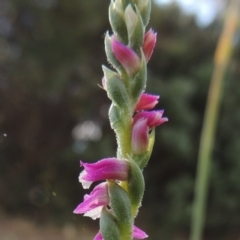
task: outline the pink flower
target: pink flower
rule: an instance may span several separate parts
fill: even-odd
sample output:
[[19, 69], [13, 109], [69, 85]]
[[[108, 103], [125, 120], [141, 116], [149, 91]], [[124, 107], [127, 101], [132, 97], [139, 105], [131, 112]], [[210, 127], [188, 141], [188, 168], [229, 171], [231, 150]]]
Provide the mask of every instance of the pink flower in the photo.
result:
[[163, 110], [159, 110], [157, 111], [153, 111], [147, 112], [149, 111], [143, 111], [136, 114], [133, 120], [133, 124], [132, 135], [131, 143], [133, 151], [136, 154], [141, 154], [147, 151], [148, 147], [149, 139], [149, 130], [154, 127], [158, 126], [167, 121], [168, 121], [168, 118], [163, 118], [162, 116], [164, 111]]
[[141, 63], [140, 59], [136, 53], [130, 48], [126, 46], [122, 43], [116, 40], [114, 36], [111, 38], [112, 50], [114, 54], [117, 59], [121, 64], [126, 71], [128, 75], [132, 75], [138, 71], [140, 69]]
[[148, 62], [151, 57], [153, 50], [155, 46], [156, 42], [157, 33], [153, 33], [155, 32], [151, 29], [145, 34], [144, 38], [143, 49], [143, 51], [145, 55], [145, 57], [147, 61]]
[[164, 112], [164, 110], [158, 110], [156, 111], [143, 111], [136, 114], [133, 120], [133, 124], [135, 123], [140, 119], [147, 119], [147, 126], [150, 128], [156, 127], [157, 126], [163, 124], [163, 123], [168, 121], [168, 118], [164, 117], [164, 119], [162, 116]]
[[120, 160], [116, 158], [106, 158], [94, 163], [90, 163], [92, 164], [80, 162], [80, 163], [82, 167], [83, 165], [84, 169], [80, 174], [79, 176], [79, 180], [82, 184], [84, 189], [89, 188], [92, 183], [92, 182], [97, 181], [109, 179], [114, 179], [122, 181], [124, 181], [128, 179], [129, 168], [129, 164], [128, 161], [124, 160]]
[[108, 186], [107, 181], [96, 186], [90, 194], [91, 195], [86, 194], [85, 196], [84, 194], [84, 201], [80, 204], [77, 207], [74, 211], [75, 214], [84, 214], [84, 216], [88, 216], [92, 218], [93, 219], [99, 218], [103, 207], [109, 204]]
[[136, 103], [135, 112], [143, 110], [148, 110], [154, 108], [155, 106], [158, 102], [159, 97], [158, 95], [154, 95], [143, 93], [142, 93], [137, 104]]
[[[133, 226], [133, 238], [139, 239], [143, 239], [148, 237], [148, 235], [143, 231], [135, 226]], [[102, 235], [99, 231], [93, 240], [104, 240]]]

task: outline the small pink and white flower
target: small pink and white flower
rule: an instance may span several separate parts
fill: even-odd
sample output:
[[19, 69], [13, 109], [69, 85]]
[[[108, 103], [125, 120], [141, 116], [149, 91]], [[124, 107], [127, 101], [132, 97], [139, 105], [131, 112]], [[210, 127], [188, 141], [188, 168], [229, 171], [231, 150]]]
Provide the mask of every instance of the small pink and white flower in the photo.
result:
[[168, 121], [168, 118], [164, 117], [162, 117], [164, 112], [164, 110], [158, 110], [154, 111], [143, 111], [138, 113], [134, 116], [133, 123], [134, 124], [140, 119], [147, 119], [147, 124], [150, 129], [154, 127], [158, 126]]
[[[143, 239], [148, 237], [148, 235], [143, 231], [137, 227], [135, 226], [133, 226], [133, 236], [131, 237], [138, 239]], [[102, 235], [99, 231], [93, 240], [104, 240]]]
[[129, 76], [133, 75], [135, 73], [140, 70], [141, 62], [139, 56], [130, 48], [117, 40], [115, 36], [114, 35], [111, 39], [112, 49], [113, 53], [117, 59], [121, 64], [126, 71]]
[[137, 103], [135, 108], [135, 112], [137, 112], [143, 110], [149, 110], [155, 107], [158, 102], [159, 97], [158, 95], [154, 95], [145, 93], [142, 93], [140, 97], [138, 102]]
[[162, 110], [158, 110], [156, 111], [144, 111], [137, 113], [134, 117], [133, 121], [132, 136], [131, 143], [132, 149], [135, 154], [141, 154], [148, 150], [149, 136], [149, 130], [169, 120], [165, 117], [163, 118], [162, 116], [164, 111]]
[[76, 209], [74, 211], [75, 214], [84, 214], [84, 216], [86, 216], [90, 217], [95, 220], [95, 219], [99, 218], [102, 210], [105, 205], [106, 207], [109, 203], [108, 186], [108, 185], [107, 181], [96, 186], [90, 194], [91, 195], [86, 194], [85, 196], [84, 194], [84, 201], [78, 205]]
[[145, 57], [147, 61], [147, 63], [150, 59], [153, 52], [154, 47], [155, 47], [157, 35], [157, 33], [155, 33], [151, 28], [145, 35], [144, 37], [143, 50]]
[[102, 180], [111, 179], [123, 181], [127, 180], [129, 175], [129, 162], [125, 160], [120, 160], [116, 158], [106, 158], [94, 163], [85, 163], [81, 161], [80, 162], [81, 166], [83, 166], [84, 170], [80, 173], [79, 178], [79, 182], [81, 182], [84, 189], [85, 189], [89, 188], [92, 183], [93, 182]]

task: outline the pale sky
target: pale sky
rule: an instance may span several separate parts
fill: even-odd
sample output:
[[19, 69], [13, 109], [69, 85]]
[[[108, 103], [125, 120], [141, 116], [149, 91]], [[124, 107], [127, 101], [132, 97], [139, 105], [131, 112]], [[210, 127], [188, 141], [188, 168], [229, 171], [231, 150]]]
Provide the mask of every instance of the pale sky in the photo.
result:
[[209, 25], [215, 18], [219, 11], [221, 11], [224, 7], [223, 1], [217, 0], [189, 0], [154, 0], [161, 5], [165, 5], [170, 4], [174, 2], [178, 3], [178, 4], [184, 13], [189, 14], [194, 14], [196, 15], [197, 23], [201, 26], [203, 27]]

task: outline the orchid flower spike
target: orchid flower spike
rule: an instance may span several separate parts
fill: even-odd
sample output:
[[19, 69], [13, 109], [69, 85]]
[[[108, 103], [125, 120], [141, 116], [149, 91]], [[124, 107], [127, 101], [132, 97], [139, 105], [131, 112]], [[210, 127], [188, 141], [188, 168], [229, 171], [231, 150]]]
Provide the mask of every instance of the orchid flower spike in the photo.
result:
[[134, 225], [135, 218], [141, 205], [145, 188], [144, 179], [142, 171], [148, 162], [150, 158], [154, 142], [154, 131], [149, 131], [169, 120], [163, 114], [164, 110], [149, 111], [155, 107], [159, 100], [159, 96], [145, 93], [147, 78], [147, 63], [150, 59], [156, 44], [157, 34], [151, 29], [145, 33], [146, 27], [149, 21], [151, 6], [151, 0], [111, 0], [109, 8], [109, 18], [113, 33], [111, 37], [107, 32], [104, 41], [107, 59], [113, 69], [103, 66], [104, 77], [102, 79], [102, 88], [106, 91], [108, 98], [112, 101], [109, 111], [109, 118], [111, 127], [116, 135], [117, 143], [117, 150], [116, 157], [108, 158], [104, 158], [94, 163], [87, 163], [80, 161], [80, 164], [83, 169], [79, 176], [79, 180], [85, 190], [89, 188], [94, 181], [104, 181], [94, 187], [90, 194], [85, 194], [82, 202], [78, 205], [74, 211], [75, 214], [82, 214], [93, 219], [100, 218], [100, 230], [93, 240], [108, 240], [117, 239], [132, 240], [132, 238], [143, 239], [148, 237], [146, 233]]

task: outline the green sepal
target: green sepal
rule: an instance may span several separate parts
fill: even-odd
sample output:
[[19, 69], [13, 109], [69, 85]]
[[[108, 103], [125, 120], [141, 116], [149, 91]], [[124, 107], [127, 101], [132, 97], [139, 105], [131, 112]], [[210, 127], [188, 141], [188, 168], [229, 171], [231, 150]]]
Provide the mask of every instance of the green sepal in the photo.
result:
[[143, 52], [141, 50], [141, 66], [140, 71], [139, 71], [131, 82], [130, 85], [132, 100], [133, 105], [135, 105], [137, 102], [140, 96], [145, 89], [146, 88], [147, 76], [147, 70], [145, 57]]
[[120, 109], [115, 106], [113, 105], [115, 104], [111, 104], [110, 108], [109, 109], [109, 116], [110, 124], [112, 128], [113, 129], [117, 129], [123, 124], [122, 122], [121, 113]]
[[135, 7], [136, 11], [136, 14], [138, 18], [137, 22], [134, 29], [130, 35], [129, 33], [128, 39], [130, 48], [132, 48], [135, 52], [139, 54], [140, 52], [140, 50], [143, 44], [144, 35], [145, 29], [143, 25], [142, 19], [140, 15], [139, 11], [137, 7]]
[[147, 165], [147, 164], [151, 156], [153, 147], [154, 146], [155, 136], [155, 129], [154, 127], [151, 131], [151, 133], [149, 135], [149, 139], [147, 151], [143, 152], [145, 153], [139, 154], [133, 154], [132, 159], [137, 163], [141, 170], [142, 169]]
[[138, 210], [141, 205], [142, 200], [145, 188], [145, 185], [143, 176], [142, 171], [139, 167], [137, 163], [133, 160], [131, 158], [130, 163], [130, 176], [128, 180], [128, 188], [129, 196], [131, 201], [132, 211], [132, 215], [135, 217], [137, 214]]
[[149, 22], [151, 10], [151, 0], [132, 0], [137, 6], [139, 10], [140, 14], [141, 15], [144, 26], [148, 26], [147, 25]]
[[110, 205], [115, 216], [118, 222], [119, 227], [121, 234], [122, 239], [132, 239], [132, 225], [133, 223], [131, 211], [131, 203], [127, 192], [120, 186], [116, 183], [112, 181], [109, 181], [109, 189]]
[[127, 125], [129, 125], [131, 120], [131, 116], [130, 113], [122, 111], [121, 109], [112, 103], [109, 109], [109, 118], [111, 127], [115, 130], [115, 132], [121, 135], [122, 131], [122, 128], [125, 128], [126, 130]]
[[124, 9], [125, 11], [125, 9], [129, 3], [129, 0], [122, 0], [123, 11]]
[[105, 36], [105, 50], [108, 61], [112, 66], [120, 72], [123, 73], [121, 72], [125, 73], [125, 70], [116, 58], [113, 53], [111, 44], [111, 40], [108, 31]]
[[101, 213], [100, 222], [100, 231], [104, 239], [105, 240], [119, 240], [121, 239], [121, 235], [116, 218], [114, 216], [106, 207], [104, 207]]
[[111, 0], [111, 2], [109, 8], [109, 19], [111, 26], [113, 30], [118, 36], [123, 43], [127, 45], [128, 43], [128, 37], [126, 25], [124, 19], [124, 14], [123, 9], [118, 9], [114, 8], [114, 0]]
[[109, 97], [116, 106], [122, 109], [122, 111], [127, 112], [130, 105], [129, 94], [128, 96], [127, 90], [124, 83], [123, 82], [120, 78], [119, 74], [103, 66], [103, 72], [104, 72], [106, 88], [108, 97]]
[[151, 8], [151, 0], [122, 0], [123, 11], [125, 9], [129, 3], [129, 1], [132, 5], [133, 6], [137, 5], [137, 7], [139, 10], [143, 23], [144, 26], [146, 27], [149, 22], [150, 18]]

